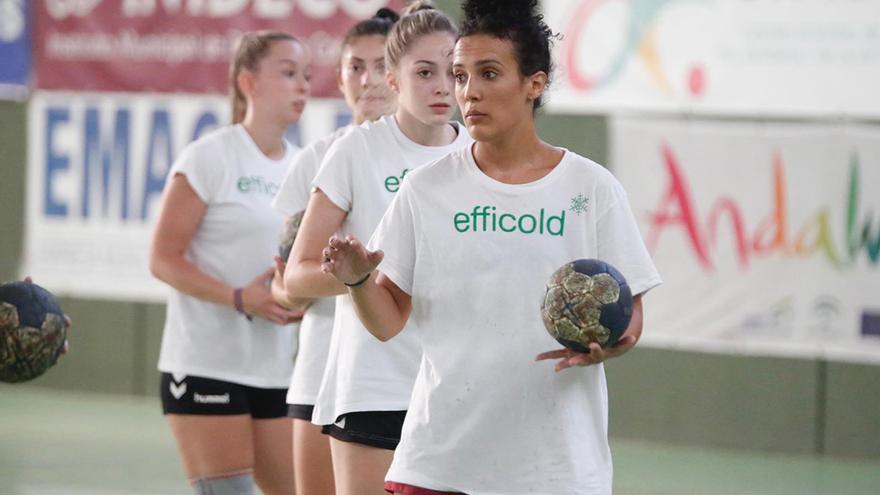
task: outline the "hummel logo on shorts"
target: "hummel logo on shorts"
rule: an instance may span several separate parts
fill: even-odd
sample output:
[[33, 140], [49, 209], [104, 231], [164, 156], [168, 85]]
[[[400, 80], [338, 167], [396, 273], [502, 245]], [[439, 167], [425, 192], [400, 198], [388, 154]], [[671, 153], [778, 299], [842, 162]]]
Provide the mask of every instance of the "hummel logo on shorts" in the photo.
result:
[[193, 402], [197, 403], [208, 404], [230, 404], [230, 395], [228, 392], [220, 395], [200, 394], [196, 392], [193, 395]]
[[172, 379], [169, 384], [169, 389], [171, 394], [174, 398], [179, 400], [182, 396], [186, 393], [187, 385], [184, 381], [187, 375], [172, 374]]

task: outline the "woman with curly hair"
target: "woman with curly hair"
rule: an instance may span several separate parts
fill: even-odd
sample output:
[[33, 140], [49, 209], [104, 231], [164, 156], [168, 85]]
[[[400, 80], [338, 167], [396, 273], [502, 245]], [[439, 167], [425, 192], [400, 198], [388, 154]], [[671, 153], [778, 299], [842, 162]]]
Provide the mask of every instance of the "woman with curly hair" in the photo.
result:
[[[415, 326], [424, 353], [398, 448], [386, 479], [386, 491], [408, 495], [429, 495], [441, 493], [496, 494], [612, 494], [612, 465], [607, 433], [608, 406], [603, 361], [621, 356], [635, 345], [642, 332], [642, 295], [661, 281], [645, 248], [621, 185], [605, 168], [584, 157], [540, 140], [533, 119], [551, 75], [550, 47], [553, 36], [537, 10], [537, 1], [470, 0], [464, 3], [465, 20], [452, 57], [456, 98], [474, 144], [410, 173], [366, 248], [355, 237], [333, 238], [325, 250], [324, 269], [348, 285], [367, 277], [370, 282], [348, 289], [362, 323], [375, 337], [392, 342]], [[607, 349], [593, 343], [587, 353], [547, 349], [557, 345], [543, 328], [538, 305], [549, 277], [558, 267], [577, 258], [599, 258], [621, 269], [635, 295], [632, 322], [617, 344]], [[587, 210], [569, 211], [570, 198], [582, 196], [589, 199]], [[538, 361], [557, 358], [555, 373]]]
[[[371, 234], [407, 176], [425, 164], [467, 146], [472, 141], [463, 125], [449, 120], [454, 110], [451, 56], [458, 30], [449, 17], [424, 0], [409, 4], [388, 35], [385, 47], [386, 77], [398, 100], [394, 114], [363, 124], [336, 140], [327, 152], [313, 183], [313, 190], [285, 270], [284, 285], [288, 301], [338, 295], [327, 363], [311, 418], [329, 436], [337, 495], [383, 494], [383, 480], [398, 442], [421, 358], [421, 350], [415, 330], [386, 345], [369, 335], [359, 320], [345, 284], [322, 271], [323, 249], [335, 231], [367, 238]], [[351, 286], [367, 284], [365, 280], [344, 281]]]

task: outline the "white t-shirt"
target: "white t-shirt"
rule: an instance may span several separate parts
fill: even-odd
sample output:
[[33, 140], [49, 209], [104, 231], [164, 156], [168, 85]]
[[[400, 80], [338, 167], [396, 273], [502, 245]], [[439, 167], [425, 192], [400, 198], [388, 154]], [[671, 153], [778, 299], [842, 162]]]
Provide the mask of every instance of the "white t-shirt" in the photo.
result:
[[[603, 365], [553, 372], [554, 361], [535, 362], [537, 353], [562, 348], [545, 330], [538, 310], [550, 275], [565, 263], [582, 258], [597, 258], [610, 263], [622, 272], [636, 295], [661, 283], [644, 245], [622, 188], [608, 170], [567, 150], [561, 162], [547, 175], [533, 183], [514, 185], [497, 182], [478, 169], [469, 146], [411, 174], [368, 243], [371, 249], [384, 249], [385, 257], [379, 269], [413, 298], [411, 317], [424, 353], [399, 444], [386, 480], [439, 490], [464, 492], [473, 495], [504, 494], [611, 494], [612, 466], [607, 436], [607, 395]], [[414, 336], [406, 329], [388, 342]]]
[[[331, 146], [313, 183], [337, 206], [348, 213], [340, 229], [343, 235], [353, 234], [364, 242], [369, 238], [400, 186], [408, 171], [466, 146], [472, 140], [463, 126], [458, 126], [458, 135], [454, 142], [445, 146], [423, 146], [412, 141], [403, 134], [392, 115], [376, 121], [363, 124], [339, 139]], [[352, 412], [406, 410], [421, 356], [421, 351], [413, 331], [390, 343], [382, 343], [366, 330], [355, 313], [351, 297], [346, 294], [337, 297], [334, 327], [328, 360], [312, 419], [313, 423], [324, 425], [334, 423], [340, 415]]]
[[[265, 156], [241, 125], [232, 125], [212, 132], [187, 146], [170, 169], [169, 179], [178, 173], [185, 175], [189, 184], [203, 202], [207, 204], [207, 209], [185, 255], [202, 271], [234, 287], [243, 287], [272, 266], [283, 218], [270, 206], [297, 148], [287, 142], [285, 157], [276, 161]], [[167, 313], [158, 366], [162, 372], [199, 376], [264, 388], [286, 388], [289, 380], [296, 351], [296, 325], [279, 326], [257, 316], [250, 322], [231, 307], [215, 304], [173, 290], [167, 302]]]
[[[314, 405], [322, 379], [329, 349], [332, 332], [335, 307], [335, 297], [317, 299], [307, 310], [300, 324], [298, 351], [286, 398], [288, 404]], [[332, 143], [350, 130], [354, 126], [347, 126], [338, 129], [329, 135], [302, 149], [295, 157], [273, 203], [273, 207], [286, 218], [306, 209], [312, 188], [311, 184], [325, 155]]]

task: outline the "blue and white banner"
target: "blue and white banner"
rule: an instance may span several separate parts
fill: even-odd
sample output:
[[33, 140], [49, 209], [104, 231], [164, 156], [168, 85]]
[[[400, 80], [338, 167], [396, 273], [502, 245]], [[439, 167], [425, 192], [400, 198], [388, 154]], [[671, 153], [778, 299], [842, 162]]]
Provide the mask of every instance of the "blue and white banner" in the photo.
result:
[[0, 0], [0, 99], [24, 99], [27, 93], [31, 64], [30, 29], [28, 2], [24, 0]]
[[[164, 301], [164, 286], [152, 278], [148, 270], [149, 245], [167, 173], [175, 157], [186, 144], [229, 120], [229, 100], [219, 96], [103, 93], [36, 92], [31, 97], [28, 119], [28, 158], [24, 272], [57, 294], [116, 300]], [[308, 142], [332, 131], [344, 104], [336, 100], [312, 100], [298, 126], [292, 129], [289, 137], [294, 143]]]

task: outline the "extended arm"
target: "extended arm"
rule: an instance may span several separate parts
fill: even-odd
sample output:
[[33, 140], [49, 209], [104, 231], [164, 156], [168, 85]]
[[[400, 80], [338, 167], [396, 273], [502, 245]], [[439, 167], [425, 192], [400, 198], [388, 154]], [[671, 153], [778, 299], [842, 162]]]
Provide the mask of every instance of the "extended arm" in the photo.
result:
[[317, 188], [312, 194], [288, 260], [284, 275], [284, 292], [276, 291], [285, 305], [298, 299], [335, 296], [346, 292], [346, 287], [332, 276], [321, 271], [322, 249], [327, 245], [328, 240], [340, 227], [347, 213], [334, 204], [324, 193]]
[[341, 283], [346, 284], [351, 295], [359, 318], [366, 328], [379, 340], [386, 341], [398, 334], [404, 327], [411, 311], [411, 296], [402, 290], [390, 279], [376, 269], [383, 257], [382, 251], [368, 251], [360, 241], [353, 236], [347, 236], [346, 239], [332, 238], [323, 252], [322, 270], [331, 275]]

